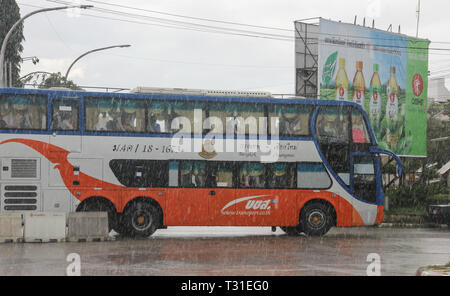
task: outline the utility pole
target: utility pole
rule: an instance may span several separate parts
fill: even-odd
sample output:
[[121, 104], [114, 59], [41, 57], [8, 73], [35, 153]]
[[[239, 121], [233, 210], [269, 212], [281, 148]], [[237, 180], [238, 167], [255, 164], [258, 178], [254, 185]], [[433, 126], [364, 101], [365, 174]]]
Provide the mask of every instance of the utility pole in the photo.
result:
[[420, 8], [421, 10], [420, 4], [420, 0], [418, 0], [417, 11], [417, 25], [416, 34], [416, 38], [418, 38], [419, 30], [420, 14]]

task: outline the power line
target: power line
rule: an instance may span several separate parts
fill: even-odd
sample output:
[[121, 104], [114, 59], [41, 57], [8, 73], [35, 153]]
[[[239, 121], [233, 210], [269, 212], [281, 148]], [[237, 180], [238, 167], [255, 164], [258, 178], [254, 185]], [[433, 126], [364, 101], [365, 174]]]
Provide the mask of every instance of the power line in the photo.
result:
[[289, 29], [273, 27], [264, 26], [248, 24], [234, 22], [212, 19], [206, 18], [202, 18], [189, 16], [170, 13], [152, 10], [145, 9], [122, 5], [111, 3], [107, 3], [102, 1], [86, 0], [86, 1], [100, 4], [129, 9], [134, 10], [149, 12], [159, 14], [183, 18], [199, 20], [203, 21], [219, 23], [243, 26], [258, 28], [284, 31], [291, 32], [294, 30]]
[[[227, 32], [221, 30], [225, 30], [228, 28], [219, 28], [219, 30], [207, 30], [188, 27], [173, 26], [157, 24], [145, 22], [140, 22], [131, 20], [127, 20], [114, 18], [87, 14], [82, 14], [86, 16], [117, 21], [133, 23], [144, 25], [160, 26], [161, 27], [179, 29], [191, 30], [210, 33], [214, 33], [234, 35], [249, 37], [254, 37], [293, 42], [296, 39], [290, 36], [276, 35], [271, 34], [269, 35], [283, 37], [281, 38], [277, 38], [266, 36], [259, 36], [260, 32], [242, 31], [249, 34]], [[450, 49], [446, 48], [435, 48], [413, 47], [402, 46], [386, 45], [375, 45], [373, 46], [392, 48], [404, 48], [411, 51], [414, 50], [425, 50], [446, 51], [450, 51]], [[47, 0], [47, 1], [66, 4], [70, 4], [70, 2], [63, 1]], [[447, 54], [429, 53], [429, 55], [449, 55]], [[22, 5], [35, 7], [39, 7], [25, 4], [19, 4]], [[342, 46], [337, 44], [327, 44], [334, 46]], [[321, 40], [320, 42], [322, 45], [323, 43]], [[416, 51], [413, 52], [417, 53]], [[319, 42], [316, 43], [319, 44]]]
[[[294, 33], [295, 30], [283, 28], [264, 26], [255, 25], [243, 23], [225, 21], [216, 19], [202, 18], [190, 16], [158, 11], [145, 9], [136, 7], [104, 2], [105, 1], [87, 0], [86, 1], [105, 5], [110, 6], [123, 8], [133, 10], [154, 13], [182, 18], [193, 19], [197, 20], [242, 26], [257, 28], [290, 32]], [[320, 32], [311, 32], [308, 34], [315, 35], [319, 35], [338, 36], [350, 38], [364, 39], [379, 40], [390, 40], [405, 41], [407, 37], [406, 35], [394, 38], [390, 38], [372, 37], [351, 35], [335, 34]], [[151, 18], [153, 17], [137, 14], [129, 13], [121, 11], [99, 8], [95, 7], [94, 10], [102, 11], [106, 13], [121, 14], [128, 15], [128, 17], [138, 17]], [[73, 3], [65, 1], [59, 0], [45, 0], [49, 2], [67, 4], [71, 4]], [[450, 41], [432, 41], [432, 43], [446, 44], [450, 44]], [[181, 21], [157, 18], [161, 21], [178, 22]], [[190, 23], [182, 22], [182, 23], [191, 25], [200, 26], [205, 26], [205, 25], [194, 23]], [[231, 30], [236, 30], [231, 28], [215, 27], [216, 28]], [[277, 35], [275, 36], [286, 38], [290, 38], [289, 36]], [[261, 32], [257, 32], [261, 34], [266, 34]]]
[[[204, 25], [195, 23], [183, 22], [161, 18], [157, 18], [139, 14], [129, 13], [121, 11], [99, 8], [94, 8], [93, 10], [103, 13], [118, 15], [128, 17], [134, 19], [148, 19], [159, 22], [174, 24], [180, 24], [185, 29], [192, 29], [192, 25], [194, 27], [205, 28], [207, 31], [213, 29], [215, 33], [226, 33], [234, 35], [239, 35], [249, 37], [254, 37], [272, 39], [287, 41], [291, 41], [295, 40], [295, 37], [276, 34], [270, 34], [259, 32], [237, 29]], [[410, 50], [421, 50], [444, 51], [450, 51], [450, 48], [421, 47], [402, 46], [382, 44], [376, 44], [377, 47], [396, 48], [406, 48]], [[69, 2], [58, 0], [48, 0], [46, 1], [63, 4], [73, 4]], [[310, 34], [325, 35], [329, 35], [338, 36], [338, 34], [316, 33], [312, 33]], [[407, 36], [392, 40], [406, 41], [406, 37]], [[381, 38], [360, 37], [362, 38], [377, 39], [383, 39]], [[344, 37], [350, 38], [350, 36], [344, 35], [340, 35]]]

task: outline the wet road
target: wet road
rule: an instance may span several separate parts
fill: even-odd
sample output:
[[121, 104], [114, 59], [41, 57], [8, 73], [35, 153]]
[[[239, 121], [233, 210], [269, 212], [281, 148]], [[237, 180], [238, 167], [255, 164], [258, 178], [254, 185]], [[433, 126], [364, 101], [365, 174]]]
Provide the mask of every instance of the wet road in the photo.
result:
[[81, 275], [172, 275], [235, 276], [250, 275], [254, 276], [329, 275], [346, 275], [364, 276], [368, 267], [367, 256], [371, 253], [379, 254], [381, 261], [381, 275], [414, 275], [418, 268], [422, 266], [444, 264], [450, 261], [450, 229], [412, 229], [366, 228], [332, 229], [324, 238], [288, 237], [279, 230], [273, 234], [269, 228], [231, 228], [207, 227], [193, 228], [175, 227], [158, 231], [153, 237], [143, 240], [120, 240], [108, 242], [79, 243], [19, 244], [0, 244], [0, 275], [66, 275], [66, 270], [70, 263], [66, 261], [68, 254], [79, 253], [81, 264]]

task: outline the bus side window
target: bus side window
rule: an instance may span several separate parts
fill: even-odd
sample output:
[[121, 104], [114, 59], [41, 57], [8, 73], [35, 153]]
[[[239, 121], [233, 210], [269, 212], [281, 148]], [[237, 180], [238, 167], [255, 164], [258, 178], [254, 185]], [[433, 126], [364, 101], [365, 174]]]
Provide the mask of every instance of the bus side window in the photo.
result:
[[78, 115], [79, 109], [77, 101], [61, 100], [54, 100], [52, 104], [52, 130], [67, 131], [78, 131]]
[[265, 188], [265, 168], [264, 164], [258, 163], [242, 163], [240, 167], [239, 177], [240, 183], [240, 188]]
[[148, 122], [147, 131], [151, 133], [172, 133], [177, 131], [172, 131], [171, 127], [172, 121], [176, 118], [181, 116], [178, 113], [177, 102], [173, 101], [168, 102], [158, 101], [153, 101], [149, 104], [148, 117]]
[[326, 189], [331, 187], [332, 182], [323, 164], [321, 163], [299, 163], [297, 166], [297, 187], [300, 189]]
[[349, 143], [349, 128], [350, 124], [347, 110], [339, 107], [331, 107], [321, 107], [318, 114], [316, 124], [316, 132], [318, 137], [318, 141], [324, 143]]
[[295, 164], [283, 163], [268, 164], [268, 177], [267, 182], [268, 188], [291, 189], [295, 188]]
[[[276, 117], [279, 118], [279, 125], [275, 127], [270, 126], [270, 133], [278, 128], [278, 132], [280, 136], [287, 136], [291, 137], [296, 136], [298, 137], [303, 136], [303, 137], [311, 135], [310, 126], [310, 122], [313, 106], [307, 105], [288, 105], [284, 106], [270, 105], [269, 108], [269, 117], [272, 118]], [[270, 125], [272, 122], [270, 119], [269, 121]]]
[[2, 95], [0, 102], [0, 128], [5, 129], [43, 130], [47, 130], [47, 97], [43, 96], [27, 95]]
[[233, 163], [219, 162], [221, 163], [209, 163], [207, 171], [206, 184], [206, 188], [233, 188]]
[[206, 174], [206, 163], [202, 161], [182, 161], [180, 167], [180, 177], [181, 187], [186, 188], [205, 188]]
[[124, 160], [116, 159], [110, 161], [110, 167], [116, 177], [121, 184], [127, 187], [149, 187], [156, 188], [167, 187], [169, 180], [169, 162], [167, 161], [134, 160]]
[[179, 162], [175, 161], [170, 161], [169, 166], [169, 187], [178, 187], [179, 185]]

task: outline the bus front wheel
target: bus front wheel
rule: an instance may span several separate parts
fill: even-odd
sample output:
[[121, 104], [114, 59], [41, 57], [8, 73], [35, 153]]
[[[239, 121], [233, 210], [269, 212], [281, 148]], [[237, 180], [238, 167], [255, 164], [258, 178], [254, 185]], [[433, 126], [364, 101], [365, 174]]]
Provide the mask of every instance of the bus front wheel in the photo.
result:
[[125, 227], [125, 234], [132, 237], [147, 237], [151, 235], [158, 229], [159, 213], [155, 206], [150, 203], [142, 201], [136, 201], [131, 204], [123, 213], [123, 223]]
[[313, 202], [308, 204], [302, 209], [300, 217], [300, 222], [299, 226], [304, 233], [308, 236], [322, 236], [326, 234], [331, 228], [334, 225], [333, 220], [333, 211], [332, 207], [328, 204], [320, 202]]

